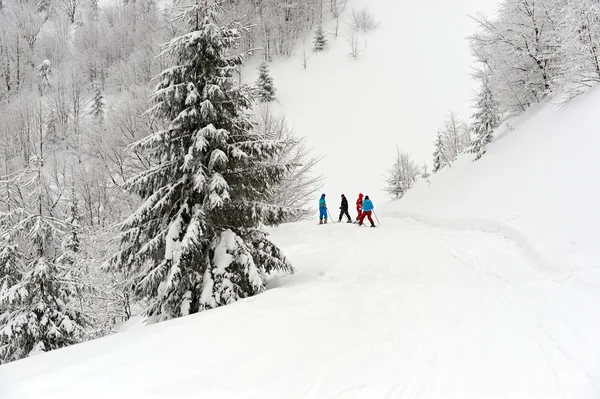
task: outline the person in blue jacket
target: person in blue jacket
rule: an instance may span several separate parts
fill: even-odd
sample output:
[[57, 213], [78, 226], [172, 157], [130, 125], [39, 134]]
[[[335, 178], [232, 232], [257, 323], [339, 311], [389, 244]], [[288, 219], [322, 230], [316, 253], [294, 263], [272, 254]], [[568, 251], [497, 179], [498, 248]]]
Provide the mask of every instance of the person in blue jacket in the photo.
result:
[[319, 201], [319, 207], [320, 215], [319, 220], [320, 218], [320, 223], [318, 224], [327, 224], [327, 209], [326, 200], [326, 196], [323, 192]]
[[363, 222], [366, 216], [371, 223], [371, 227], [375, 227], [375, 224], [371, 216], [374, 206], [372, 202], [369, 198], [369, 196], [365, 196], [365, 198], [362, 205], [362, 212], [361, 216], [359, 220], [359, 225], [360, 227], [363, 223]]

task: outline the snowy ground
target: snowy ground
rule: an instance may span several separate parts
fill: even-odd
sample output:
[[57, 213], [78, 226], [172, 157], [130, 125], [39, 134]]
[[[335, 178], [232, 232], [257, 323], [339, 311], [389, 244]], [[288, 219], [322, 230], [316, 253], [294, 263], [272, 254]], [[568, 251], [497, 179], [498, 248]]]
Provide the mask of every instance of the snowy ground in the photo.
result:
[[220, 309], [67, 348], [0, 367], [0, 395], [1, 399], [56, 398], [179, 398], [188, 396], [210, 398], [423, 398], [597, 398], [600, 394], [600, 329], [598, 291], [580, 281], [560, 281], [532, 265], [513, 242], [493, 234], [448, 230], [401, 218], [382, 217], [383, 226], [375, 229], [346, 224], [318, 226], [311, 222], [276, 228], [275, 238], [298, 268], [297, 274], [276, 279], [265, 294]]

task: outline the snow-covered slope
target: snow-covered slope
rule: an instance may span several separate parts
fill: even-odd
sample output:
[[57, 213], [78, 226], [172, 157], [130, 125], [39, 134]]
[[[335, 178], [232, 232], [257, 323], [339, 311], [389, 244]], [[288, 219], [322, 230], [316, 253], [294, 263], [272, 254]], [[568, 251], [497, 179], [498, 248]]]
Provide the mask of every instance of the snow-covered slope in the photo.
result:
[[439, 225], [499, 232], [517, 242], [541, 270], [558, 274], [563, 278], [579, 277], [600, 288], [600, 208], [598, 204], [600, 193], [600, 168], [597, 161], [600, 138], [597, 131], [600, 124], [600, 88], [596, 88], [565, 106], [542, 104], [516, 120], [511, 120], [499, 129], [497, 140], [490, 145], [487, 155], [475, 163], [471, 162], [472, 156], [466, 155], [455, 164], [432, 177], [430, 185], [423, 181], [403, 198], [387, 207], [389, 215], [410, 215], [414, 218]]
[[[373, 195], [382, 226], [373, 229], [344, 224], [317, 226], [314, 220], [273, 229], [274, 240], [287, 252], [298, 273], [273, 279], [266, 293], [223, 308], [143, 328], [0, 366], [0, 399], [139, 398], [486, 398], [600, 398], [600, 285], [598, 235], [600, 212], [597, 203], [600, 172], [594, 161], [600, 138], [596, 133], [599, 124], [600, 88], [564, 107], [544, 103], [503, 128], [483, 159], [474, 164], [467, 156], [414, 189], [404, 199], [382, 206], [383, 198]], [[457, 2], [441, 2], [434, 13], [424, 3], [375, 0], [369, 4], [383, 24], [368, 37], [368, 48], [357, 62], [346, 59], [344, 47], [334, 45], [324, 54], [313, 55], [305, 72], [296, 58], [273, 65], [281, 105], [300, 134], [308, 134], [315, 148], [329, 155], [322, 168], [330, 176], [325, 188], [335, 200], [342, 190], [352, 199], [356, 191], [377, 192], [396, 144], [420, 157], [429, 156], [432, 137], [447, 108], [465, 100], [469, 91], [463, 83], [436, 91], [455, 76], [443, 71], [457, 59], [442, 52], [453, 42], [451, 31], [442, 29], [436, 37], [420, 36], [406, 26], [432, 26], [456, 14]], [[395, 54], [400, 42], [409, 52], [390, 66]], [[456, 102], [433, 97], [426, 92], [458, 97]], [[440, 44], [432, 54], [426, 44]], [[443, 66], [434, 69], [432, 59]]]
[[317, 227], [312, 221], [277, 228], [275, 237], [297, 267], [299, 273], [274, 280], [266, 293], [223, 308], [78, 345], [0, 367], [0, 395], [1, 399], [160, 398], [410, 398], [478, 399], [485, 398], [597, 398], [600, 393], [600, 342], [597, 338], [600, 331], [598, 291], [581, 286], [555, 282], [522, 257], [515, 244], [495, 235], [444, 229], [388, 217], [377, 230], [344, 223]]
[[[420, 163], [427, 161], [430, 167], [434, 140], [438, 129], [449, 110], [453, 109], [466, 119], [471, 115], [469, 101], [477, 84], [469, 78], [473, 64], [465, 38], [474, 31], [475, 25], [467, 16], [479, 11], [491, 13], [495, 10], [496, 0], [414, 1], [384, 0], [349, 0], [347, 9], [340, 23], [339, 38], [333, 39], [333, 21], [325, 26], [330, 44], [325, 51], [318, 53], [312, 51], [313, 33], [307, 34], [306, 44], [299, 42], [291, 58], [275, 60], [271, 66], [279, 103], [289, 122], [300, 135], [307, 136], [312, 147], [325, 157], [319, 168], [326, 178], [324, 191], [337, 200], [341, 193], [354, 196], [361, 192], [368, 193], [377, 204], [385, 200], [382, 189], [384, 174], [391, 164], [396, 153], [396, 146], [412, 155]], [[349, 56], [348, 36], [350, 30], [347, 24], [351, 10], [368, 7], [380, 24], [376, 29], [361, 37], [359, 43], [361, 51], [356, 61]], [[301, 58], [305, 49], [309, 57], [307, 69], [303, 69]], [[246, 73], [249, 82], [256, 76], [254, 65]]]

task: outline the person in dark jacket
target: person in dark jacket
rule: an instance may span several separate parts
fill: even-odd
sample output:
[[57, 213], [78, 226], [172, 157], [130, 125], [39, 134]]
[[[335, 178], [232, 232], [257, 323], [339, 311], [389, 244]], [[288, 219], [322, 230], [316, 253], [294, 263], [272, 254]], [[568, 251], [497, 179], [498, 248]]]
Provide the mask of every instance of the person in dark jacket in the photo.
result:
[[352, 220], [348, 212], [348, 203], [347, 199], [343, 193], [341, 196], [341, 200], [340, 213], [338, 222], [341, 222], [343, 216], [345, 215], [347, 218], [347, 223], [352, 223]]
[[371, 227], [375, 227], [375, 224], [371, 216], [374, 206], [372, 202], [369, 198], [369, 196], [365, 196], [365, 198], [362, 205], [362, 210], [361, 208], [362, 213], [359, 222], [359, 226], [363, 224], [365, 217], [370, 221], [371, 225]]

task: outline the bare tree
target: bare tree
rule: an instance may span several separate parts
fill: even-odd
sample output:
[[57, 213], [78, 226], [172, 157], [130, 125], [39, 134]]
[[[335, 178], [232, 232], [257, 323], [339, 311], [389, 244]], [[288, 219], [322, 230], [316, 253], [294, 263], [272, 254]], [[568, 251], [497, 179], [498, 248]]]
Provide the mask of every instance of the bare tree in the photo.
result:
[[393, 165], [388, 172], [386, 179], [387, 186], [385, 190], [394, 198], [402, 198], [405, 193], [413, 186], [421, 174], [421, 170], [417, 164], [412, 159], [409, 154], [402, 152], [401, 153], [397, 147], [397, 154]]
[[339, 37], [338, 36], [339, 28], [339, 22], [341, 14], [343, 13], [347, 5], [347, 0], [331, 0], [331, 9], [332, 15], [335, 20], [335, 38]]
[[581, 94], [600, 81], [600, 3], [596, 0], [573, 0], [568, 3], [569, 7], [553, 8], [554, 19], [558, 21], [557, 37], [559, 37], [560, 44], [558, 48], [560, 80], [564, 83], [567, 93], [564, 101], [568, 101]]
[[36, 42], [47, 17], [46, 13], [40, 11], [33, 5], [26, 2], [19, 2], [15, 7], [11, 8], [11, 15], [14, 23], [18, 29], [19, 33], [29, 46], [30, 51], [33, 51]]
[[439, 131], [443, 144], [444, 157], [449, 164], [455, 161], [459, 154], [466, 152], [470, 148], [471, 140], [470, 128], [466, 122], [458, 119], [457, 115], [451, 110]]
[[350, 25], [356, 30], [361, 30], [366, 33], [370, 30], [374, 29], [379, 26], [379, 22], [375, 18], [374, 14], [367, 8], [364, 8], [360, 10], [353, 9], [351, 19]]
[[358, 32], [351, 28], [350, 32], [347, 37], [347, 42], [349, 47], [349, 51], [348, 55], [352, 57], [353, 59], [357, 59], [359, 54], [362, 52], [360, 45], [359, 39]]
[[309, 212], [308, 206], [310, 199], [321, 188], [323, 177], [315, 173], [314, 168], [322, 158], [312, 155], [312, 151], [308, 145], [305, 138], [298, 137], [288, 125], [284, 116], [275, 114], [269, 104], [265, 103], [258, 108], [256, 114], [258, 132], [268, 138], [275, 140], [283, 140], [289, 144], [286, 148], [273, 162], [294, 165], [280, 185], [275, 188], [272, 198], [273, 203], [292, 208], [305, 209], [304, 216]]
[[59, 6], [63, 11], [69, 19], [70, 22], [73, 23], [75, 22], [75, 18], [78, 10], [80, 6], [80, 0], [60, 0], [59, 5]]
[[557, 31], [558, 24], [555, 14], [550, 11], [559, 5], [551, 3], [555, 0], [505, 0], [500, 3], [497, 18], [491, 19], [482, 14], [472, 17], [478, 26], [477, 31], [469, 38], [473, 55], [484, 66], [493, 71], [491, 82], [496, 95], [503, 107], [500, 112], [522, 112], [529, 106], [550, 94], [555, 87], [559, 73], [558, 49], [562, 41]]
[[311, 57], [310, 52], [307, 51], [306, 44], [306, 38], [304, 38], [302, 42], [302, 49], [300, 55], [298, 55], [302, 63], [303, 69], [307, 69], [308, 61], [309, 61]]
[[426, 162], [425, 161], [421, 168], [420, 175], [419, 177], [424, 180], [430, 183], [429, 178], [432, 175], [430, 174], [428, 166]]

